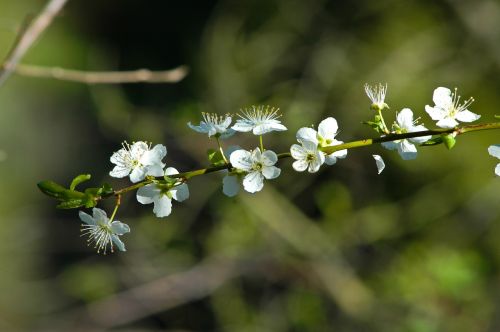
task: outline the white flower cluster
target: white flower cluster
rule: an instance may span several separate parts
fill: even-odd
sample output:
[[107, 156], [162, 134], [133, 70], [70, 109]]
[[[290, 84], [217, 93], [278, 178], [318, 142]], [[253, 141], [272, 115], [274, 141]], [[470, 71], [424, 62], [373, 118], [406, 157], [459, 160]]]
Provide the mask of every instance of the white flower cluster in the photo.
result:
[[[288, 129], [280, 122], [279, 110], [268, 106], [253, 106], [242, 111], [234, 124], [230, 115], [221, 116], [202, 112], [202, 120], [199, 125], [187, 124], [192, 130], [216, 138], [219, 149], [219, 156], [212, 154], [210, 158], [215, 170], [224, 170], [226, 174], [222, 181], [222, 190], [224, 194], [231, 197], [238, 194], [241, 182], [245, 191], [255, 193], [263, 189], [265, 181], [275, 179], [281, 174], [281, 169], [276, 166], [279, 158], [291, 156], [294, 160], [292, 166], [295, 171], [317, 173], [323, 164], [332, 165], [347, 156], [347, 149], [362, 141], [356, 141], [346, 144], [336, 138], [340, 130], [336, 118], [328, 117], [320, 122], [316, 129], [309, 127], [300, 128], [296, 134], [297, 144], [290, 146], [290, 153], [277, 154], [263, 147], [262, 135], [275, 131], [284, 131]], [[137, 189], [136, 198], [140, 204], [153, 204], [153, 212], [158, 217], [166, 217], [172, 213], [172, 199], [181, 202], [189, 198], [189, 189], [186, 183], [190, 172], [180, 174], [174, 167], [166, 167], [162, 160], [167, 156], [167, 148], [160, 143], [152, 147], [148, 143], [140, 141], [130, 145], [124, 141], [122, 148], [111, 156], [110, 160], [115, 166], [109, 175], [119, 178], [129, 177], [130, 181], [138, 184], [131, 187]], [[397, 150], [403, 161], [417, 158], [417, 147], [431, 139], [433, 133], [451, 135], [454, 141], [453, 130], [430, 131], [415, 118], [411, 109], [405, 108], [396, 113], [396, 119], [389, 130], [383, 119], [382, 111], [390, 108], [385, 101], [388, 86], [380, 84], [373, 87], [365, 84], [365, 91], [371, 102], [371, 109], [377, 112], [374, 121], [366, 122], [382, 135], [378, 140], [387, 150]], [[119, 204], [118, 201], [113, 214], [109, 219], [104, 211], [97, 208], [93, 208], [93, 216], [80, 211], [80, 218], [84, 223], [82, 230], [89, 236], [88, 243], [94, 243], [99, 252], [106, 253], [108, 246], [112, 253], [115, 247], [124, 252], [126, 247], [118, 237], [131, 231], [127, 225], [113, 219]], [[459, 122], [473, 122], [481, 117], [467, 109], [473, 101], [472, 97], [461, 104], [455, 88], [453, 93], [448, 88], [440, 87], [435, 89], [433, 97], [435, 107], [425, 106], [425, 110], [440, 128], [456, 128]], [[231, 147], [224, 152], [219, 140], [233, 136], [237, 132], [251, 132], [259, 137], [260, 146], [250, 150], [246, 150], [239, 147]], [[379, 175], [386, 166], [380, 155], [373, 155]], [[500, 145], [491, 145], [488, 150], [491, 155], [500, 159]], [[495, 173], [500, 177], [500, 163], [496, 166]]]

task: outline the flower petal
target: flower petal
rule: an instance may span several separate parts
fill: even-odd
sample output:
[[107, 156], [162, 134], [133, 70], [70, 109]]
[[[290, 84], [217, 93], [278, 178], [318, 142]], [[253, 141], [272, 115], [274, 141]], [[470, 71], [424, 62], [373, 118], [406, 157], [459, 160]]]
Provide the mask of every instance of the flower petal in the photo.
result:
[[308, 141], [312, 142], [317, 145], [318, 143], [317, 134], [316, 130], [307, 127], [303, 127], [298, 130], [296, 134], [296, 138], [298, 142], [303, 143], [304, 141]]
[[247, 120], [243, 119], [238, 119], [234, 125], [231, 128], [236, 131], [241, 132], [247, 132], [252, 131], [253, 127], [254, 129], [254, 124], [251, 122]]
[[273, 166], [263, 166], [262, 171], [262, 175], [267, 179], [272, 179], [276, 178], [280, 175], [281, 171], [282, 170], [277, 167]]
[[425, 106], [425, 111], [428, 113], [432, 120], [437, 121], [441, 120], [442, 119], [446, 116], [446, 111], [441, 108], [437, 107], [431, 107], [428, 105]]
[[499, 159], [500, 159], [500, 145], [491, 145], [490, 147], [489, 145], [488, 151], [490, 155]]
[[451, 98], [452, 93], [450, 89], [443, 87], [439, 87], [434, 90], [433, 96], [433, 100], [436, 106], [446, 109], [450, 105], [452, 104], [452, 96]]
[[109, 220], [105, 211], [99, 208], [93, 208], [93, 218], [96, 224], [103, 223], [107, 223]]
[[162, 196], [154, 200], [154, 206], [153, 211], [157, 217], [164, 217], [168, 216], [171, 212], [172, 204], [171, 199], [166, 196], [167, 195], [160, 195]]
[[168, 167], [165, 171], [164, 175], [168, 176], [173, 175], [179, 174], [178, 170], [176, 168], [172, 167]]
[[165, 146], [161, 144], [157, 144], [150, 150], [145, 152], [140, 159], [140, 163], [144, 165], [151, 165], [160, 164], [162, 163], [162, 159], [167, 155], [167, 150]]
[[199, 126], [192, 125], [191, 122], [189, 122], [187, 123], [188, 127], [197, 132], [202, 133], [207, 133], [208, 131], [208, 129], [205, 124], [203, 127], [201, 123]]
[[395, 143], [394, 141], [390, 141], [388, 142], [384, 142], [380, 144], [385, 148], [389, 150], [394, 150], [398, 148], [398, 143]]
[[308, 163], [305, 159], [300, 159], [293, 162], [292, 166], [296, 172], [301, 172], [305, 171], [308, 167], [309, 164]]
[[128, 225], [123, 223], [119, 221], [113, 221], [111, 224], [111, 228], [112, 232], [118, 235], [122, 235], [126, 233], [130, 232], [130, 228]]
[[130, 147], [130, 153], [132, 157], [132, 159], [136, 160], [140, 160], [140, 159], [145, 152], [149, 150], [147, 143], [140, 141], [139, 142], [132, 143], [134, 144]]
[[254, 171], [256, 172], [251, 172], [244, 177], [243, 184], [244, 188], [247, 192], [254, 193], [259, 191], [262, 190], [264, 184], [263, 183], [264, 178], [262, 174], [260, 172]]
[[127, 167], [122, 165], [118, 165], [114, 167], [112, 171], [109, 172], [109, 175], [113, 177], [120, 178], [122, 178], [128, 176], [130, 172], [130, 169]]
[[441, 128], [452, 128], [458, 125], [459, 123], [452, 118], [450, 118], [446, 117], [436, 123], [437, 126]]
[[124, 243], [121, 241], [117, 235], [112, 234], [111, 237], [111, 238], [113, 242], [120, 251], [126, 251]]
[[398, 145], [398, 152], [404, 161], [405, 160], [411, 160], [416, 158], [417, 156], [417, 150], [415, 146], [413, 144], [406, 140], [402, 140]]
[[79, 216], [81, 220], [85, 223], [89, 225], [95, 226], [96, 224], [95, 220], [88, 214], [82, 211], [79, 211]]
[[145, 178], [147, 169], [146, 168], [141, 166], [138, 166], [134, 168], [130, 174], [130, 180], [134, 183], [136, 183], [141, 181]]
[[320, 123], [318, 127], [318, 131], [319, 135], [325, 139], [334, 139], [338, 131], [338, 124], [335, 118], [331, 117], [329, 117], [320, 122]]
[[307, 155], [307, 153], [306, 149], [302, 146], [297, 144], [293, 144], [290, 149], [291, 155], [294, 159], [305, 159]]
[[181, 202], [189, 198], [189, 189], [187, 185], [188, 184], [182, 184], [180, 185], [175, 187], [170, 190], [170, 194], [171, 193], [173, 198], [179, 202]]
[[456, 114], [456, 119], [462, 122], [472, 122], [479, 119], [481, 116], [472, 112], [468, 110], [464, 110], [459, 112]]
[[384, 161], [380, 155], [372, 155], [375, 160], [378, 172], [378, 174], [381, 174], [385, 167], [385, 165]]
[[227, 174], [223, 179], [223, 193], [229, 197], [233, 197], [237, 195], [238, 194], [240, 185], [239, 186], [238, 176], [234, 175], [231, 175]]
[[252, 169], [252, 164], [251, 153], [248, 151], [244, 150], [240, 149], [242, 150], [237, 150], [231, 153], [230, 158], [230, 162], [232, 166], [238, 169], [240, 169], [248, 171]]
[[314, 173], [318, 171], [321, 165], [325, 162], [325, 158], [323, 153], [318, 151], [316, 157], [313, 161], [309, 163], [308, 172], [310, 173]]
[[164, 169], [163, 171], [164, 164], [154, 164], [156, 165], [151, 165], [146, 167], [146, 175], [154, 176], [156, 177], [163, 176], [164, 174]]
[[397, 115], [397, 121], [400, 126], [401, 127], [408, 130], [414, 126], [413, 119], [413, 112], [408, 108], [403, 108]]
[[267, 166], [271, 166], [275, 164], [278, 160], [276, 153], [270, 150], [267, 150], [263, 152], [261, 156], [261, 161], [263, 165]]
[[161, 192], [160, 188], [159, 188], [154, 184], [149, 184], [145, 186], [138, 189], [137, 192], [136, 197], [138, 201], [142, 204], [149, 204], [154, 202], [155, 198], [160, 196]]
[[500, 163], [498, 164], [497, 165], [495, 169], [495, 174], [498, 176], [500, 176]]
[[287, 128], [276, 120], [268, 120], [263, 123], [256, 125], [253, 129], [253, 134], [256, 135], [261, 135], [274, 131], [285, 131], [288, 129]]

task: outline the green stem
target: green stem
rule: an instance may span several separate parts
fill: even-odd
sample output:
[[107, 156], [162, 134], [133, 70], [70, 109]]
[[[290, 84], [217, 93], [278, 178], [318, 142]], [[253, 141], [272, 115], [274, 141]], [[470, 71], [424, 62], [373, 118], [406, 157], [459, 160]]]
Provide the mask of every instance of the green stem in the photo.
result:
[[261, 152], [264, 152], [263, 138], [261, 134], [259, 137], [259, 139]]
[[386, 124], [382, 114], [382, 110], [380, 109], [378, 109], [378, 114], [381, 120], [383, 127], [383, 129], [386, 134], [390, 133], [390, 132]]
[[[339, 145], [324, 147], [320, 149], [327, 154], [330, 154], [336, 151], [367, 146], [380, 143], [417, 137], [447, 134], [453, 133], [459, 135], [475, 131], [500, 129], [500, 122], [491, 123], [472, 125], [461, 127], [429, 130], [402, 134], [390, 134], [380, 137], [370, 138], [344, 143]], [[225, 165], [208, 167], [208, 168], [199, 169], [168, 176], [171, 178], [179, 178], [185, 181], [193, 177], [205, 174], [226, 170], [230, 171], [233, 167], [229, 162]], [[101, 199], [107, 198], [111, 196], [118, 196], [137, 189], [153, 182], [155, 180], [149, 179], [145, 180], [145, 181], [117, 190], [110, 194], [105, 196], [102, 196]], [[282, 159], [292, 157], [288, 151], [277, 155], [278, 159]], [[163, 176], [155, 179], [158, 181], [164, 180]], [[261, 144], [262, 149], [262, 136], [260, 136]]]
[[229, 164], [229, 163], [225, 155], [221, 144], [218, 136], [215, 136], [219, 149], [220, 152], [225, 163], [228, 164]]
[[117, 200], [115, 206], [115, 207], [112, 214], [110, 218], [110, 222], [113, 221], [117, 211], [121, 203], [121, 195], [117, 195], [116, 198], [117, 196]]

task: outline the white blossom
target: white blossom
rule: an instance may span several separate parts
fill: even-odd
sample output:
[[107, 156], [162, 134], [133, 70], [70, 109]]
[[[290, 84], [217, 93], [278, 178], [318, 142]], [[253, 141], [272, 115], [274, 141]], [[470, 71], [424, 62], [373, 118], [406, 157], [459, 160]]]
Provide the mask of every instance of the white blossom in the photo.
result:
[[[488, 151], [490, 155], [499, 159], [500, 159], [500, 145], [491, 145], [488, 149]], [[495, 174], [498, 176], [500, 176], [500, 163], [496, 166], [495, 170]]]
[[[390, 150], [397, 150], [401, 157], [405, 160], [415, 159], [417, 156], [417, 147], [413, 144], [421, 144], [433, 137], [430, 134], [429, 136], [417, 137], [382, 143], [382, 146]], [[416, 125], [418, 120], [413, 120], [413, 113], [410, 109], [406, 108], [397, 114], [397, 121], [393, 125], [394, 133], [401, 134], [427, 130], [427, 128], [422, 125]]]
[[240, 110], [242, 114], [238, 114], [241, 119], [237, 119], [235, 124], [231, 128], [240, 132], [247, 132], [252, 131], [254, 135], [262, 135], [274, 131], [284, 131], [288, 129], [277, 119], [282, 116], [279, 113], [279, 108], [276, 109], [269, 106], [252, 106], [251, 109]]
[[371, 85], [365, 84], [364, 89], [365, 87], [365, 92], [372, 103], [371, 108], [375, 110], [382, 110], [385, 108], [389, 108], [387, 104], [385, 102], [385, 98], [387, 90], [387, 83], [385, 86], [380, 83], [372, 87]]
[[426, 111], [434, 121], [438, 121], [436, 125], [442, 128], [452, 128], [456, 126], [461, 122], [472, 122], [480, 118], [480, 115], [474, 113], [466, 109], [473, 103], [474, 99], [470, 98], [461, 104], [460, 103], [461, 97], [457, 95], [457, 89], [452, 93], [450, 89], [443, 87], [439, 87], [434, 90], [433, 96], [434, 108], [428, 105], [424, 106]]
[[162, 176], [164, 164], [162, 163], [162, 159], [166, 156], [167, 150], [165, 146], [161, 144], [157, 144], [151, 150], [151, 146], [144, 142], [140, 141], [138, 142], [134, 142], [131, 146], [126, 142], [122, 143], [123, 148], [113, 154], [110, 159], [111, 162], [116, 165], [109, 174], [114, 177], [121, 178], [130, 175], [130, 180], [135, 183], [144, 179], [146, 175], [157, 176]]
[[198, 126], [192, 125], [189, 121], [188, 125], [190, 128], [200, 133], [204, 133], [208, 134], [208, 137], [214, 136], [219, 137], [222, 139], [228, 138], [235, 134], [235, 130], [228, 127], [231, 125], [232, 119], [229, 115], [220, 116], [216, 114], [203, 112], [202, 115], [203, 119]]
[[[225, 170], [226, 174], [223, 179], [223, 192], [226, 196], [230, 197], [234, 197], [239, 193], [240, 185], [240, 181], [242, 176], [240, 173], [233, 171], [229, 172]], [[226, 149], [225, 154], [230, 157], [233, 152], [241, 149], [241, 147], [233, 145]]]
[[378, 174], [381, 174], [385, 167], [385, 165], [384, 161], [380, 155], [372, 155], [375, 160], [378, 172]]
[[301, 145], [293, 144], [290, 149], [291, 155], [296, 161], [291, 165], [295, 170], [299, 172], [305, 171], [307, 169], [309, 173], [314, 173], [318, 171], [320, 167], [325, 161], [325, 154], [319, 150], [316, 142], [311, 141], [307, 140], [302, 140]]
[[280, 174], [281, 170], [275, 166], [278, 158], [275, 152], [268, 150], [261, 152], [260, 148], [255, 148], [253, 151], [239, 150], [233, 152], [230, 156], [231, 165], [238, 170], [243, 171], [247, 173], [243, 180], [243, 185], [245, 190], [251, 193], [254, 193], [262, 190], [264, 183], [264, 179], [272, 179], [277, 178]]
[[107, 249], [109, 245], [110, 252], [114, 252], [114, 244], [121, 251], [126, 251], [124, 243], [118, 237], [124, 234], [130, 232], [129, 226], [119, 221], [111, 221], [107, 216], [106, 212], [98, 208], [93, 208], [93, 217], [83, 211], [79, 211], [79, 217], [84, 223], [82, 226], [82, 235], [89, 235], [88, 242], [89, 245], [93, 243], [98, 253], [106, 254]]
[[[305, 141], [309, 141], [314, 143], [320, 148], [321, 148], [343, 144], [343, 141], [336, 140], [335, 137], [338, 132], [338, 125], [336, 119], [332, 117], [329, 117], [320, 122], [318, 127], [318, 131], [314, 130], [313, 128], [305, 127], [299, 129], [296, 135], [297, 141], [302, 144]], [[345, 158], [347, 155], [347, 149], [343, 149], [326, 155], [324, 160], [327, 165], [332, 165], [336, 163], [338, 158]]]
[[[189, 198], [189, 190], [187, 184], [178, 182], [172, 188], [170, 184], [162, 184], [152, 183], [138, 189], [136, 197], [141, 204], [149, 204], [153, 203], [154, 205], [153, 211], [157, 217], [165, 217], [171, 214], [172, 206], [172, 199], [181, 202]], [[165, 170], [165, 176], [180, 174], [174, 167], [170, 167]]]

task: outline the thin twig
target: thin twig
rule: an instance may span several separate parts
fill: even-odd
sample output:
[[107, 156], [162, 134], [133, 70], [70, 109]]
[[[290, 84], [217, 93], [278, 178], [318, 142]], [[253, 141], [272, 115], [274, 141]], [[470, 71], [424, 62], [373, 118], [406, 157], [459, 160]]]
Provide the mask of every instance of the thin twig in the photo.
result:
[[49, 78], [87, 84], [108, 84], [131, 83], [176, 83], [183, 79], [188, 74], [188, 67], [182, 66], [169, 70], [161, 71], [153, 71], [146, 69], [142, 69], [130, 71], [85, 71], [69, 69], [65, 69], [58, 67], [45, 67], [32, 65], [20, 64], [15, 68], [15, 72], [20, 75], [41, 78]]
[[22, 58], [45, 29], [49, 26], [53, 19], [60, 11], [68, 0], [50, 0], [40, 14], [30, 22], [26, 28], [21, 31], [13, 46], [9, 52], [0, 69], [0, 85], [4, 83], [7, 78], [11, 75]]

